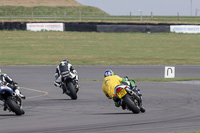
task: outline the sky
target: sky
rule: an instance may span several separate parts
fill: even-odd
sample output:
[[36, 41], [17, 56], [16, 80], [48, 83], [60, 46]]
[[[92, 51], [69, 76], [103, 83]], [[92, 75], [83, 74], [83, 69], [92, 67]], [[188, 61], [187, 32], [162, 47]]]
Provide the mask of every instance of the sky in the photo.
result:
[[154, 14], [152, 15], [167, 16], [177, 16], [178, 12], [180, 16], [195, 16], [196, 14], [196, 9], [197, 11], [197, 16], [200, 16], [200, 0], [75, 0], [78, 2], [85, 5], [97, 7], [101, 9], [107, 13], [111, 15], [140, 15], [141, 12], [143, 16], [144, 15], [149, 15], [152, 13]]

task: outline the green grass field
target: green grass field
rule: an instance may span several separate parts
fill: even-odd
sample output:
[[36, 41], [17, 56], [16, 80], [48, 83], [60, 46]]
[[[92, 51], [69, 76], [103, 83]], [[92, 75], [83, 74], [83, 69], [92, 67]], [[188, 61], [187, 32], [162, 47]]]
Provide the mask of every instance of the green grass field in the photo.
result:
[[54, 65], [58, 64], [61, 60], [66, 58], [69, 59], [72, 64], [77, 65], [200, 65], [200, 34], [186, 34], [164, 33], [155, 34], [139, 33], [107, 33], [85, 32], [41, 32], [19, 31], [0, 31], [0, 65]]

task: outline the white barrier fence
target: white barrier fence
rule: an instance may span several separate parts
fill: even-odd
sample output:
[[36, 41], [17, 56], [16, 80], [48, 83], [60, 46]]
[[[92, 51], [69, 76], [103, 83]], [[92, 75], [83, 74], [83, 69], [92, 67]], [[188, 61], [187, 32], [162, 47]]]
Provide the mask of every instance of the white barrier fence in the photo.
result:
[[170, 29], [171, 32], [180, 33], [200, 33], [200, 25], [172, 25], [171, 24]]
[[27, 23], [26, 26], [27, 26], [27, 30], [32, 31], [64, 31], [64, 24], [62, 23]]

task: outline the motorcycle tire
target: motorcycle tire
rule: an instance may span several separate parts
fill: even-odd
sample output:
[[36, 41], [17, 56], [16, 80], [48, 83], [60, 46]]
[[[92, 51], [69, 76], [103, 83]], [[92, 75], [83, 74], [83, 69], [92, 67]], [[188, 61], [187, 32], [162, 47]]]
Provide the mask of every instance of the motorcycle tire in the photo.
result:
[[25, 113], [24, 110], [20, 109], [20, 108], [17, 103], [13, 100], [11, 96], [9, 97], [7, 97], [6, 102], [6, 103], [10, 109], [12, 111], [17, 115], [19, 116], [24, 114]]
[[140, 111], [139, 106], [138, 108], [130, 97], [129, 95], [125, 95], [123, 98], [123, 100], [124, 102], [133, 113], [138, 114]]
[[70, 94], [69, 94], [72, 100], [76, 100], [77, 98], [77, 94], [75, 90], [74, 86], [72, 82], [68, 82], [67, 85], [70, 92]]

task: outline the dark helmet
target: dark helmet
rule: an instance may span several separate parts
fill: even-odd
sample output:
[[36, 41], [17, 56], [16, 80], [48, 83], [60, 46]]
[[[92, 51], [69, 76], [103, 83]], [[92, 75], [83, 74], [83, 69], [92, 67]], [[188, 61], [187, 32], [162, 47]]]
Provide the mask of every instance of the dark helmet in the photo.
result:
[[109, 69], [104, 72], [104, 77], [110, 76], [114, 75], [114, 72], [111, 70]]
[[64, 62], [68, 63], [70, 62], [66, 59], [65, 59], [61, 62]]

